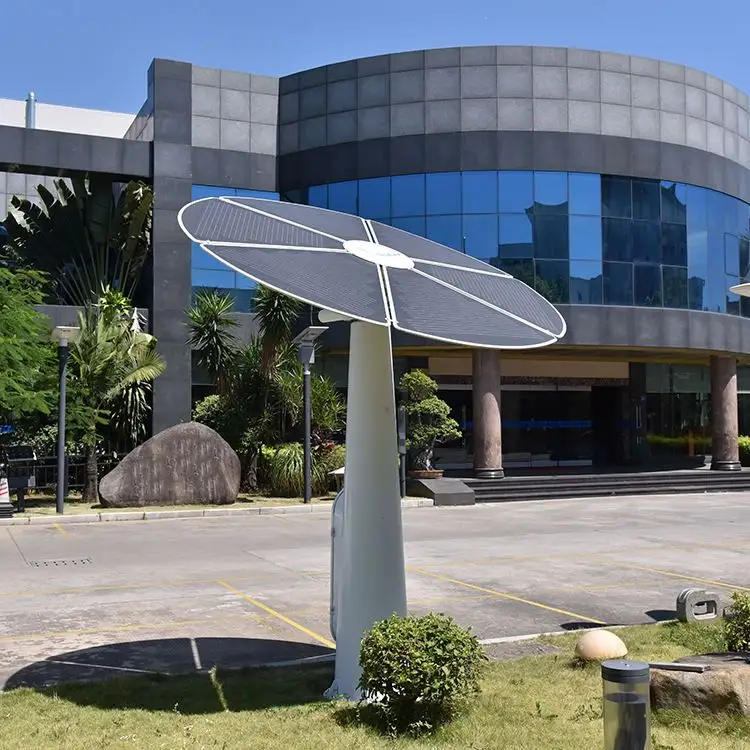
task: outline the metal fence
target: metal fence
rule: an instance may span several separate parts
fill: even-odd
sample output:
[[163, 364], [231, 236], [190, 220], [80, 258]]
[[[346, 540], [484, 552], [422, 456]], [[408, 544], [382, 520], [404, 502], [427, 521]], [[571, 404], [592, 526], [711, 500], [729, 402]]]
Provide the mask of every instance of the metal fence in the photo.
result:
[[[30, 481], [27, 486], [31, 489], [42, 490], [55, 488], [58, 480], [57, 456], [44, 456], [32, 461], [11, 461], [8, 467], [8, 473], [9, 479], [13, 477], [28, 477]], [[71, 456], [66, 458], [66, 491], [81, 489], [84, 485], [84, 475], [85, 459], [81, 456]], [[121, 457], [114, 454], [100, 454], [97, 458], [98, 474], [100, 478], [116, 466]]]

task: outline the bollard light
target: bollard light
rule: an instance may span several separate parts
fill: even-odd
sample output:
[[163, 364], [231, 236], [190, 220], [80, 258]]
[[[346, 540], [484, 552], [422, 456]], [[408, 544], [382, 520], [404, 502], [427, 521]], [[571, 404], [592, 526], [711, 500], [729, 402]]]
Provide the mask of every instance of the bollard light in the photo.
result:
[[650, 669], [648, 664], [640, 662], [623, 660], [610, 660], [602, 663], [604, 739], [604, 750], [651, 750], [650, 733]]

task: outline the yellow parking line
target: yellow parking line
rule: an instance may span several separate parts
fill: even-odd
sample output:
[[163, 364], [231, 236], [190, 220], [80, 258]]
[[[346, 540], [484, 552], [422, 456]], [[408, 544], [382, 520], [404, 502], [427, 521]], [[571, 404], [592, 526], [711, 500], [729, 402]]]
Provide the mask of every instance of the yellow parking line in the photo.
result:
[[683, 574], [672, 571], [667, 571], [646, 566], [620, 562], [603, 557], [597, 558], [611, 566], [643, 571], [663, 576], [705, 584], [712, 586], [733, 590], [744, 591], [750, 591], [750, 588], [745, 587], [725, 582], [717, 581], [687, 574]]
[[489, 594], [496, 597], [505, 599], [550, 611], [580, 620], [600, 625], [607, 625], [604, 621], [582, 615], [534, 601], [526, 599], [502, 592], [486, 588], [431, 572], [413, 568], [408, 568], [413, 572], [439, 580], [468, 588]]
[[26, 633], [12, 635], [0, 636], [0, 642], [5, 642], [21, 640], [30, 640], [39, 638], [48, 639], [53, 639], [59, 637], [78, 635], [100, 634], [111, 632], [123, 632], [150, 629], [154, 630], [185, 625], [189, 625], [205, 623], [205, 620], [186, 620], [184, 621], [171, 621], [167, 622], [112, 626], [108, 627], [78, 629], [37, 633], [30, 634]]
[[63, 528], [65, 527], [59, 523], [55, 523], [51, 525], [60, 533], [64, 535], [67, 535], [68, 533], [67, 529]]
[[331, 641], [318, 634], [272, 608], [260, 601], [248, 595], [239, 589], [221, 580], [215, 581], [227, 590], [244, 599], [265, 612], [275, 617], [303, 633], [314, 640], [331, 649], [335, 648], [335, 644]]

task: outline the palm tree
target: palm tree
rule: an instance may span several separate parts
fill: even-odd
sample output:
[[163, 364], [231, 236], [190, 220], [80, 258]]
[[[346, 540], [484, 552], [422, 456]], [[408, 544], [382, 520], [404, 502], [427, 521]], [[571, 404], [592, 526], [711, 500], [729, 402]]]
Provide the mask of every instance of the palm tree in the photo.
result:
[[74, 427], [78, 428], [85, 446], [84, 500], [95, 503], [98, 499], [97, 448], [102, 428], [113, 414], [119, 416], [121, 429], [137, 441], [145, 432], [148, 409], [148, 398], [152, 381], [165, 370], [165, 364], [156, 351], [156, 339], [141, 330], [136, 310], [124, 308], [122, 300], [116, 293], [104, 298], [97, 304], [88, 306], [79, 316], [80, 335], [71, 348], [70, 374], [72, 391], [76, 402]]
[[198, 352], [198, 364], [206, 369], [220, 393], [225, 393], [230, 379], [232, 361], [236, 354], [236, 340], [231, 330], [237, 326], [236, 320], [231, 315], [233, 300], [230, 294], [213, 290], [199, 292], [194, 303], [188, 311], [189, 345]]
[[56, 179], [54, 193], [41, 184], [37, 188], [40, 205], [20, 195], [11, 198], [11, 210], [4, 224], [8, 237], [0, 252], [0, 259], [17, 267], [30, 267], [47, 273], [52, 284], [51, 301], [85, 307], [91, 299], [98, 299], [108, 286], [116, 289], [129, 299], [133, 299], [142, 269], [150, 251], [153, 195], [152, 188], [144, 183], [130, 181], [117, 192], [110, 178], [100, 175], [93, 175], [87, 178]]
[[259, 324], [259, 337], [262, 343], [261, 366], [264, 372], [269, 373], [273, 366], [274, 361], [281, 349], [289, 343], [294, 326], [300, 314], [302, 306], [300, 302], [282, 293], [259, 285], [253, 303], [253, 311]]

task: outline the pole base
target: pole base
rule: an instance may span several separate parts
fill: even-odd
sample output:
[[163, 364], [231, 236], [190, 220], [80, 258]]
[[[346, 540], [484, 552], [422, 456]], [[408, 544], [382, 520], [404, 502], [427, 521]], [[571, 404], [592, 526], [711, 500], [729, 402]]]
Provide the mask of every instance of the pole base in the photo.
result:
[[743, 470], [740, 461], [715, 459], [711, 463], [710, 470], [721, 471], [739, 471]]
[[475, 477], [479, 479], [503, 479], [505, 475], [502, 467], [494, 468], [475, 468], [473, 472]]

